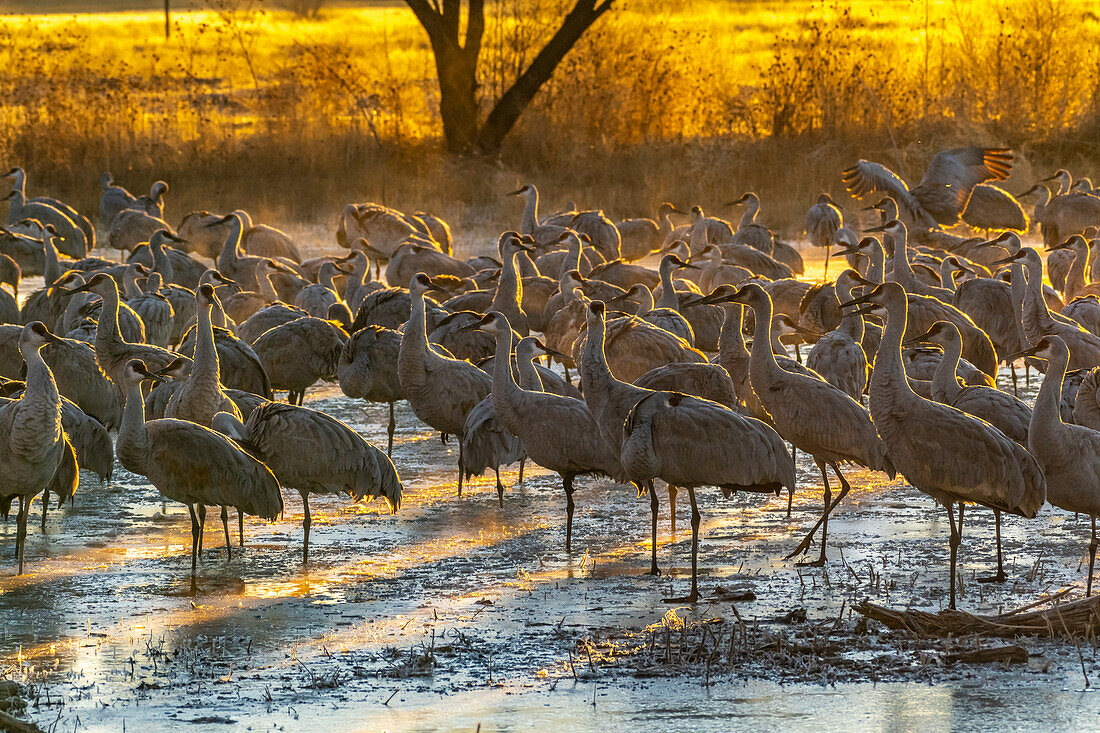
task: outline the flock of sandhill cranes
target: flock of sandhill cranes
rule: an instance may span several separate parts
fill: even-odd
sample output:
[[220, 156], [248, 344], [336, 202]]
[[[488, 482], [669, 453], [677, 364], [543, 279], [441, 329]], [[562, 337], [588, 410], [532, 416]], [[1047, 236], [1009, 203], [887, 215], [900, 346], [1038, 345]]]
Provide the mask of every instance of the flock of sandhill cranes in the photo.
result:
[[[311, 493], [382, 499], [396, 512], [403, 486], [391, 459], [395, 429], [394, 402], [407, 400], [417, 418], [457, 445], [459, 495], [465, 479], [492, 470], [503, 506], [502, 466], [530, 461], [560, 475], [566, 499], [565, 547], [571, 550], [576, 477], [596, 474], [633, 486], [651, 502], [652, 572], [657, 574], [658, 495], [653, 481], [666, 481], [673, 523], [678, 490], [687, 490], [692, 512], [692, 582], [686, 601], [698, 600], [699, 486], [776, 495], [796, 488], [795, 450], [812, 456], [824, 483], [821, 517], [788, 558], [819, 550], [806, 564], [825, 564], [830, 515], [852, 488], [840, 467], [849, 462], [905, 480], [946, 507], [950, 520], [950, 606], [955, 606], [956, 566], [966, 504], [992, 508], [996, 517], [998, 572], [990, 581], [1005, 580], [999, 537], [1002, 512], [1033, 518], [1045, 502], [1092, 518], [1087, 594], [1091, 592], [1100, 508], [1100, 353], [1100, 198], [1089, 182], [1061, 171], [1024, 193], [1037, 196], [1033, 213], [1049, 252], [1047, 285], [1040, 253], [1022, 242], [1032, 223], [1017, 198], [990, 182], [1007, 179], [1014, 161], [1010, 150], [973, 147], [940, 152], [913, 189], [883, 165], [861, 160], [842, 174], [853, 198], [872, 197], [881, 222], [865, 231], [826, 193], [808, 209], [804, 230], [810, 243], [846, 260], [835, 281], [806, 282], [800, 252], [759, 221], [760, 199], [749, 191], [730, 204], [744, 206], [738, 223], [661, 203], [656, 218], [613, 222], [600, 210], [568, 210], [540, 219], [538, 190], [529, 184], [512, 193], [526, 201], [517, 229], [499, 235], [495, 255], [458, 259], [447, 222], [424, 212], [407, 213], [374, 203], [346, 205], [337, 218], [336, 240], [349, 254], [303, 260], [292, 238], [238, 210], [225, 215], [191, 211], [176, 230], [164, 219], [165, 182], [155, 181], [147, 195], [134, 196], [103, 174], [99, 220], [108, 250], [128, 252], [124, 262], [88, 255], [97, 243], [93, 224], [63, 201], [26, 195], [26, 174], [16, 167], [7, 224], [0, 229], [0, 302], [0, 392], [0, 501], [5, 517], [18, 499], [16, 552], [21, 573], [30, 502], [72, 499], [81, 467], [108, 479], [115, 461], [146, 478], [167, 498], [187, 504], [192, 520], [192, 591], [201, 550], [206, 507], [220, 507], [227, 554], [232, 551], [227, 509], [238, 510], [238, 543], [244, 543], [244, 514], [271, 519], [283, 512], [282, 487], [297, 490], [305, 508], [303, 561], [308, 561]], [[390, 406], [384, 453], [337, 419], [302, 406], [304, 393], [319, 380], [338, 381], [345, 395]], [[1016, 397], [1018, 361], [1046, 373], [1033, 409]], [[46, 285], [19, 302], [19, 276], [41, 274]], [[961, 220], [996, 237], [965, 237], [945, 230]], [[999, 366], [1012, 367], [1012, 393], [997, 388]], [[804, 362], [786, 351], [792, 340], [812, 346]], [[660, 254], [655, 271], [640, 261]]]

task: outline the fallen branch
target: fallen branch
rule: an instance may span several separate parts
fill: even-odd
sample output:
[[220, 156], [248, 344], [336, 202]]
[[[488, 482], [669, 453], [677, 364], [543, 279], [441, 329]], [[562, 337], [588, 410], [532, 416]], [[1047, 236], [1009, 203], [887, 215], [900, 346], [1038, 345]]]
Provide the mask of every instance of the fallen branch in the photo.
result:
[[[1085, 636], [1100, 625], [1100, 596], [1092, 596], [1048, 609], [1025, 612], [1018, 610], [994, 616], [982, 616], [955, 610], [945, 610], [937, 613], [915, 610], [897, 610], [873, 604], [866, 600], [853, 606], [855, 611], [892, 629], [903, 630], [922, 638], [975, 634], [1007, 638], [1022, 636], [1062, 636], [1072, 639], [1079, 635]], [[1045, 600], [1051, 601], [1065, 594], [1059, 594]]]
[[43, 729], [32, 722], [24, 721], [0, 710], [0, 730], [9, 731], [13, 733], [44, 733]]

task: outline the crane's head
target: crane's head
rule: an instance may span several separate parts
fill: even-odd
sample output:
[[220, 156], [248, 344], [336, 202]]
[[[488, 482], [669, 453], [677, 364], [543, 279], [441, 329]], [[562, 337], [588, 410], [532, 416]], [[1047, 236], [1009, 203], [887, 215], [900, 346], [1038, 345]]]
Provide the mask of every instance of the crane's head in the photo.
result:
[[694, 265], [682, 259], [676, 254], [670, 254], [663, 255], [660, 264], [660, 269], [663, 270], [667, 269], [672, 270], [684, 268], [691, 269], [701, 269], [696, 265]]
[[994, 266], [1005, 265], [1018, 261], [1026, 261], [1029, 257], [1029, 252], [1038, 257], [1037, 253], [1030, 247], [1022, 247], [1007, 256], [990, 263]]
[[526, 184], [517, 189], [506, 194], [509, 196], [516, 196], [527, 197], [538, 192], [532, 184]]
[[196, 293], [196, 298], [198, 306], [200, 307], [212, 306], [215, 300], [215, 294], [213, 286], [209, 283], [202, 283], [199, 287]]
[[74, 294], [82, 292], [90, 292], [105, 297], [113, 291], [117, 298], [117, 285], [113, 278], [104, 273], [97, 273], [81, 285], [77, 287], [70, 289], [61, 288], [62, 292], [70, 294]]
[[725, 303], [733, 302], [732, 298], [737, 294], [738, 290], [735, 286], [725, 284], [717, 286], [710, 294], [688, 299], [680, 304], [681, 309], [694, 306], [703, 305], [715, 305]]
[[1078, 234], [1074, 234], [1065, 241], [1060, 244], [1052, 245], [1047, 248], [1048, 252], [1064, 249], [1079, 251], [1083, 250], [1089, 246], [1084, 237]]
[[905, 346], [915, 346], [922, 343], [927, 343], [936, 344], [942, 347], [961, 341], [961, 336], [956, 325], [947, 321], [936, 321], [927, 332], [925, 332], [905, 339]]
[[150, 198], [155, 201], [169, 191], [169, 186], [165, 181], [157, 180], [152, 185], [150, 191]]
[[140, 359], [131, 359], [124, 368], [123, 379], [128, 383], [139, 383], [146, 380], [150, 380], [154, 382], [161, 382], [165, 381], [162, 377], [148, 369], [144, 361]]
[[151, 247], [155, 247], [159, 245], [163, 245], [169, 242], [181, 243], [185, 244], [190, 242], [187, 239], [180, 237], [166, 229], [158, 229], [150, 238], [149, 243]]
[[658, 213], [658, 218], [662, 218], [667, 215], [675, 213], [676, 214], [687, 215], [687, 213], [669, 202], [662, 202], [658, 207], [657, 211]]
[[49, 343], [64, 343], [62, 339], [51, 333], [41, 321], [34, 321], [25, 325], [20, 335], [19, 344], [20, 351], [23, 352], [28, 349], [36, 351]]
[[861, 296], [840, 304], [841, 309], [859, 305], [863, 306], [854, 312], [860, 314], [872, 314], [879, 315], [884, 308], [887, 312], [900, 306], [903, 310], [907, 306], [906, 294], [903, 287], [895, 282], [887, 282], [875, 286], [873, 289]]
[[183, 379], [188, 376], [190, 368], [190, 362], [183, 358], [177, 357], [163, 368], [157, 371], [156, 374], [161, 377], [167, 379]]
[[1051, 335], [1041, 338], [1033, 347], [1005, 357], [1006, 362], [1011, 362], [1023, 357], [1032, 356], [1049, 361], [1059, 360], [1065, 366], [1069, 359], [1069, 349], [1062, 337]]
[[870, 228], [865, 231], [870, 232], [882, 232], [896, 239], [904, 238], [907, 233], [906, 225], [896, 218], [890, 220], [882, 225]]
[[497, 311], [490, 311], [478, 320], [470, 324], [459, 329], [460, 330], [479, 330], [499, 336], [511, 332], [510, 324], [507, 318], [504, 314]]

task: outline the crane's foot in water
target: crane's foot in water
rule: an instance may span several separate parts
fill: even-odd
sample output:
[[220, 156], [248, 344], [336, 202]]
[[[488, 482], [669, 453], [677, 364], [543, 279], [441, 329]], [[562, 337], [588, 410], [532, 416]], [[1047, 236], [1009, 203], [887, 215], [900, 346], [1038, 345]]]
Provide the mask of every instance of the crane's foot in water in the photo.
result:
[[654, 562], [651, 567], [647, 574], [651, 576], [658, 577], [662, 575], [662, 574], [658, 566]]
[[699, 601], [700, 595], [697, 590], [685, 596], [662, 599], [664, 603], [671, 604], [693, 604]]
[[1003, 583], [1007, 581], [1007, 577], [1002, 570], [995, 574], [988, 576], [976, 577], [977, 582], [984, 583]]
[[826, 558], [820, 557], [814, 560], [805, 560], [797, 562], [795, 566], [802, 567], [823, 567], [826, 563]]

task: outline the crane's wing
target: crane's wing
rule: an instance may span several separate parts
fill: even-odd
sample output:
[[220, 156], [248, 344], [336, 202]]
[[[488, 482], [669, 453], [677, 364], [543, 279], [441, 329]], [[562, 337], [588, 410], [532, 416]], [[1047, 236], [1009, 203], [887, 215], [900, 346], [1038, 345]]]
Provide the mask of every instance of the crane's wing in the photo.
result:
[[934, 156], [920, 183], [911, 193], [921, 206], [941, 224], [952, 225], [958, 222], [959, 217], [968, 204], [975, 185], [988, 180], [1005, 180], [1011, 171], [1013, 160], [1012, 150], [1003, 148], [984, 148], [975, 146], [942, 151]]

